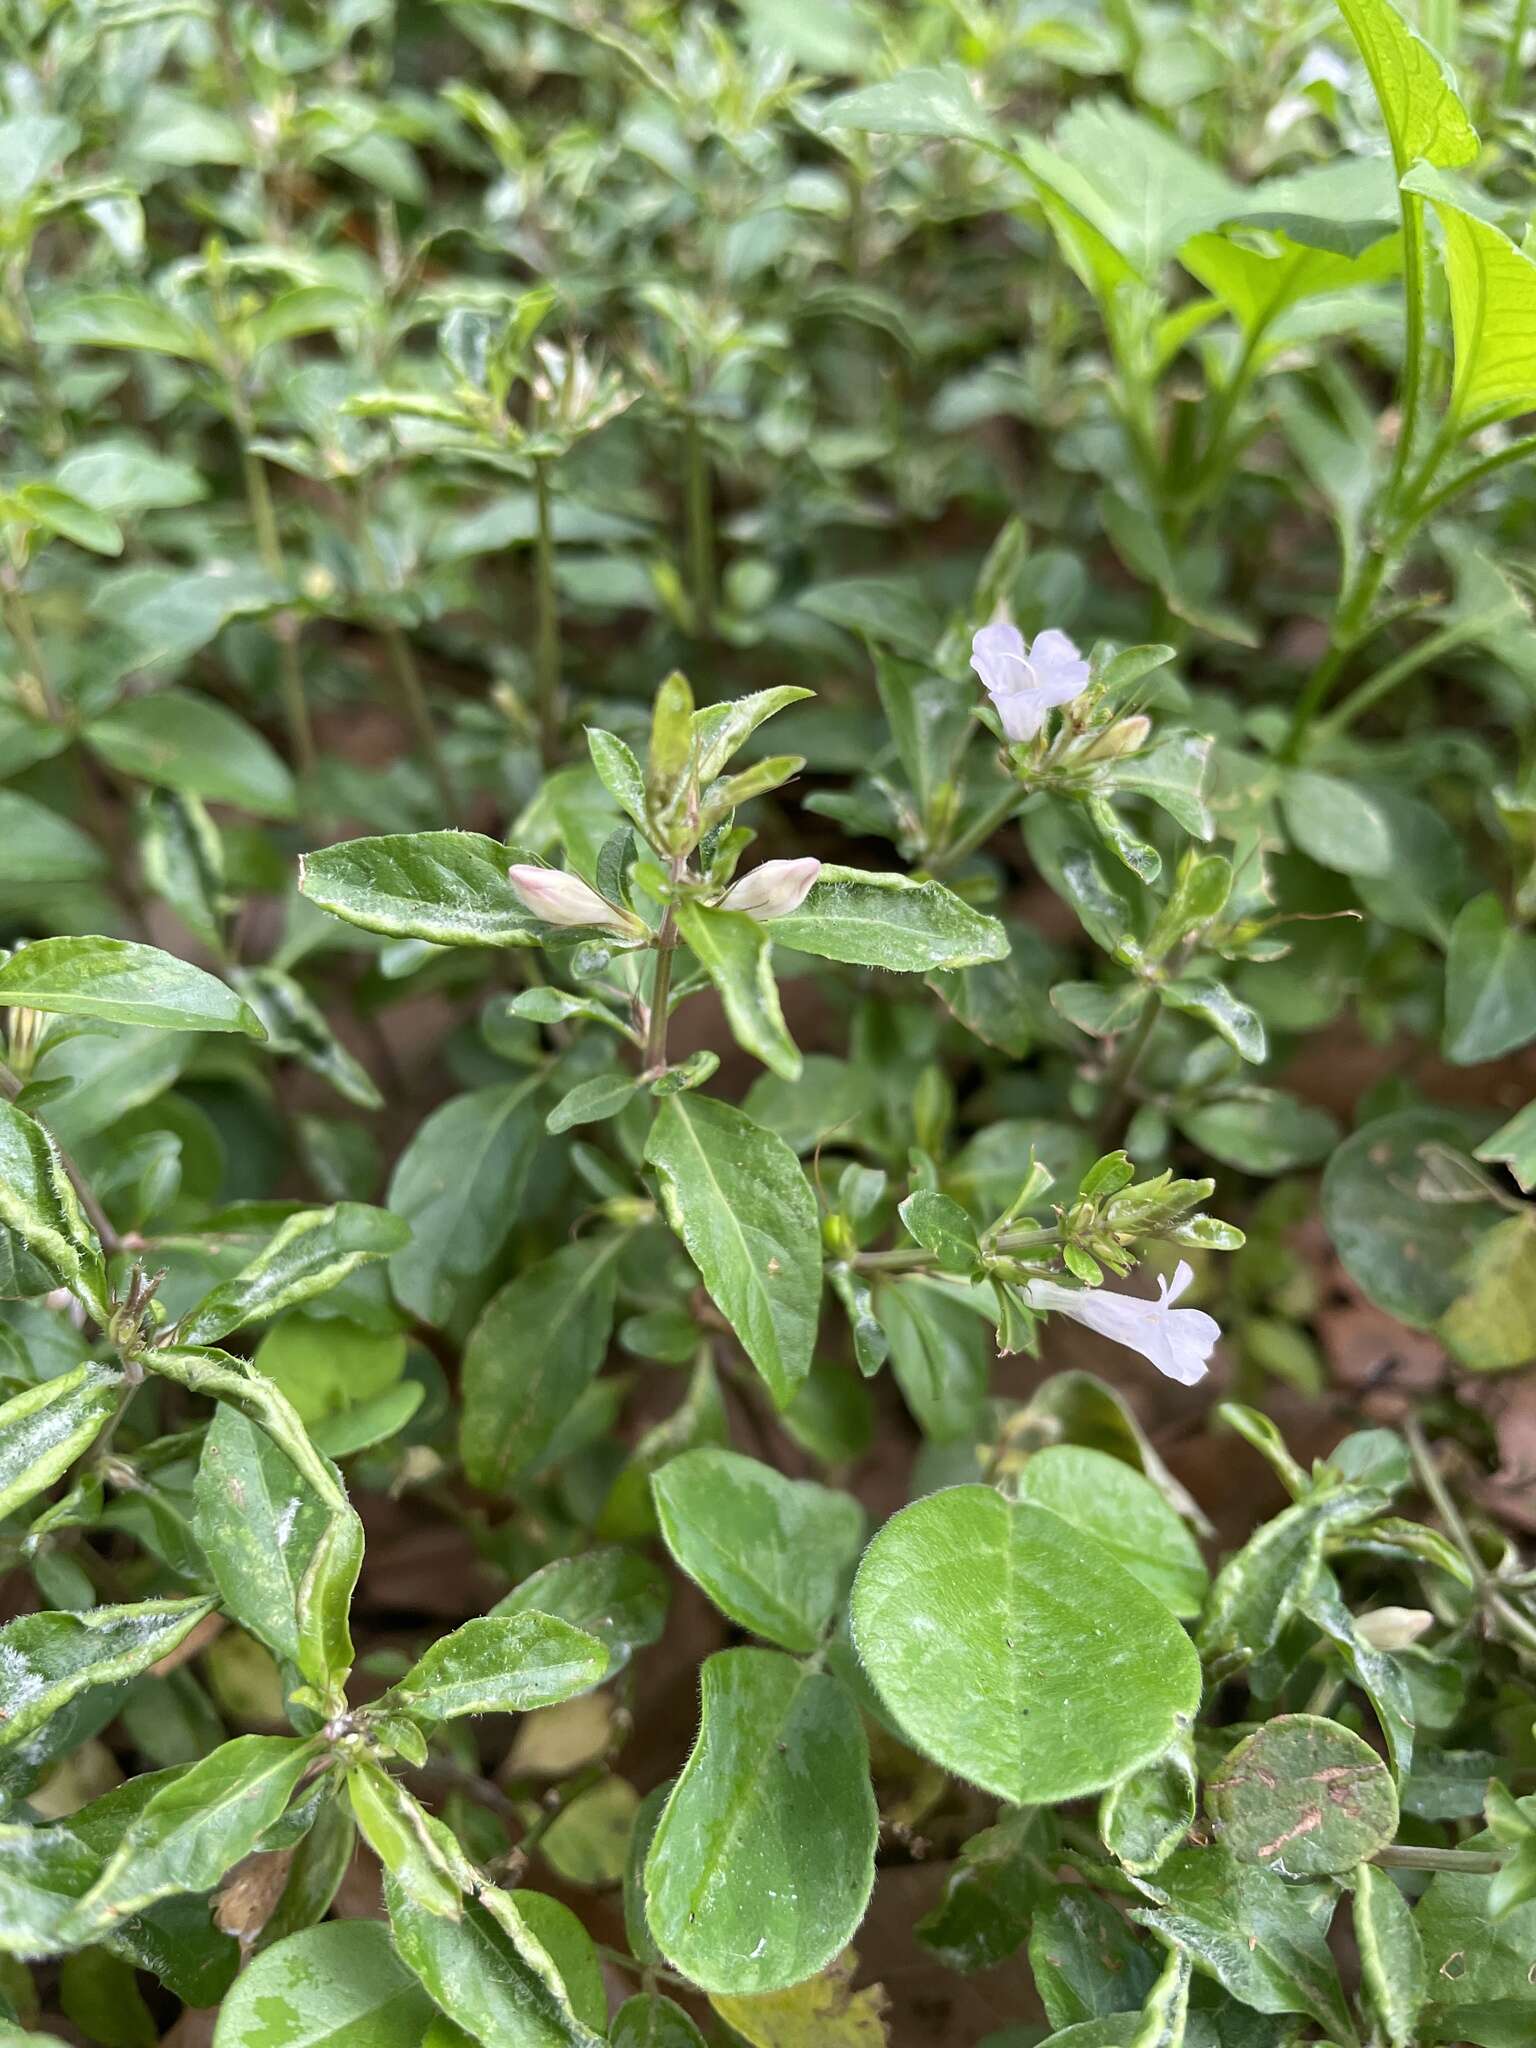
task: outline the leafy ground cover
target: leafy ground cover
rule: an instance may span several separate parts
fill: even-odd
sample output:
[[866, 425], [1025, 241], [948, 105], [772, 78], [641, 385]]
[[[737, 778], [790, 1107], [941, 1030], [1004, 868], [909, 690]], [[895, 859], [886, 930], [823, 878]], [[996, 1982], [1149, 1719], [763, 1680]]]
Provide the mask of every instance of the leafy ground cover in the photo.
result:
[[187, 2048], [1036, 2048], [1519, 2048], [1536, 2036], [1536, 1501], [1536, 641], [1531, 622], [1536, 376], [1529, 0], [1206, 4], [647, 5], [20, 0], [0, 18], [0, 663], [0, 2041]]

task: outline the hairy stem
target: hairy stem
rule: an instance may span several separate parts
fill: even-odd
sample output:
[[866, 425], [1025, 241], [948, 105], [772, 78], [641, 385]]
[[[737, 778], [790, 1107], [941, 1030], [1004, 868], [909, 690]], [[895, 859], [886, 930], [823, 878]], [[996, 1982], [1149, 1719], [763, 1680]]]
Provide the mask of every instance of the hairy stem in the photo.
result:
[[[301, 779], [313, 772], [316, 754], [300, 659], [298, 620], [289, 612], [277, 614], [272, 624], [279, 657], [280, 688], [295, 766]], [[263, 563], [272, 576], [286, 585], [287, 571], [275, 510], [264, 464], [248, 443], [248, 420], [242, 403], [236, 411], [246, 495]]]
[[539, 458], [534, 463], [537, 522], [535, 553], [535, 646], [534, 663], [536, 710], [541, 752], [547, 765], [557, 757], [560, 726], [561, 661], [558, 595], [556, 586], [553, 517], [548, 458]]
[[715, 551], [711, 483], [707, 448], [695, 414], [690, 411], [686, 418], [686, 512], [690, 594], [693, 608], [695, 632], [702, 637], [711, 633], [715, 606]]

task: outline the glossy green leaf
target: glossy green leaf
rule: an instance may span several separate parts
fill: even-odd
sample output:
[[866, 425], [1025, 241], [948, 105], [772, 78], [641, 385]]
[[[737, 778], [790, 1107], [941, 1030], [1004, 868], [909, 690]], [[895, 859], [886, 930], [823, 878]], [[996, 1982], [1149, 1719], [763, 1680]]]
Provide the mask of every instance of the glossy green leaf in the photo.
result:
[[106, 1320], [107, 1280], [101, 1245], [86, 1216], [55, 1143], [42, 1126], [7, 1099], [0, 1097], [0, 1223], [40, 1267], [44, 1283], [69, 1287], [103, 1324]]
[[64, 1930], [67, 1940], [86, 1940], [154, 1901], [179, 1893], [206, 1891], [254, 1847], [279, 1818], [320, 1753], [316, 1743], [298, 1738], [250, 1735], [228, 1741], [158, 1790], [128, 1827]]
[[766, 926], [746, 914], [685, 901], [676, 906], [679, 931], [719, 993], [732, 1032], [738, 1043], [778, 1074], [793, 1082], [798, 1077], [803, 1062], [785, 1027], [772, 965], [771, 924]]
[[392, 937], [414, 937], [437, 945], [524, 946], [535, 944], [538, 923], [506, 880], [510, 856], [507, 847], [475, 832], [438, 831], [354, 839], [303, 856], [300, 868], [299, 890], [312, 902], [357, 926]]
[[738, 1649], [716, 1653], [701, 1668], [701, 1732], [663, 1811], [645, 1866], [646, 1912], [651, 1931], [668, 1959], [707, 1991], [751, 1995], [793, 1985], [817, 1972], [842, 1950], [863, 1916], [873, 1881], [877, 1821], [862, 1727], [852, 1698], [832, 1675], [812, 1671], [777, 1651]]
[[1099, 1789], [1165, 1750], [1197, 1710], [1201, 1686], [1195, 1652], [1171, 1615], [1098, 1541], [1031, 1502], [1013, 1505], [987, 1487], [963, 1486], [940, 1492], [902, 1511], [874, 1538], [860, 1567], [851, 1603], [854, 1640], [865, 1669], [907, 1739], [950, 1770], [1016, 1803], [1054, 1803]]
[[916, 882], [899, 873], [872, 873], [825, 864], [800, 908], [771, 922], [771, 937], [776, 945], [845, 963], [916, 973], [964, 967], [1008, 957], [1007, 933], [997, 920], [977, 912], [937, 881]]
[[108, 865], [106, 856], [91, 837], [59, 813], [17, 791], [0, 788], [0, 840], [7, 848], [5, 879], [7, 886], [92, 881], [104, 873]]
[[220, 1403], [203, 1445], [195, 1487], [195, 1530], [226, 1611], [282, 1658], [296, 1664], [300, 1655], [299, 1608], [301, 1587], [330, 1512], [268, 1433], [226, 1403]]
[[815, 1198], [797, 1159], [781, 1139], [755, 1125], [741, 1111], [709, 1097], [687, 1092], [664, 1099], [647, 1140], [646, 1160], [657, 1172], [664, 1211], [698, 1268], [706, 1286], [782, 1408], [810, 1369], [821, 1293], [821, 1245]]
[[285, 2048], [417, 2048], [436, 2008], [415, 1977], [394, 1954], [386, 1928], [375, 1920], [347, 1919], [312, 1927], [266, 1949], [242, 1974], [220, 2011], [212, 2048], [274, 2048], [279, 2039]]
[[206, 972], [156, 948], [122, 940], [93, 936], [43, 939], [18, 950], [0, 970], [0, 1006], [23, 1005], [48, 1012], [172, 1030], [240, 1032], [260, 1040], [265, 1035], [257, 1015], [227, 985]]
[[17, 1749], [86, 1690], [115, 1686], [139, 1675], [178, 1646], [214, 1606], [208, 1598], [149, 1600], [132, 1604], [94, 1607], [80, 1613], [46, 1611], [23, 1615], [0, 1628], [0, 1752]]
[[1308, 2014], [1337, 2042], [1355, 2038], [1325, 1935], [1335, 1896], [1330, 1885], [1294, 1884], [1259, 1866], [1239, 1863], [1216, 1849], [1182, 1850], [1161, 1867], [1154, 1882], [1160, 1910], [1134, 1909], [1130, 1917], [1187, 1952], [1201, 1974], [1211, 1976], [1239, 2001], [1261, 2013]]
[[560, 1425], [601, 1366], [608, 1347], [614, 1313], [616, 1269], [624, 1238], [612, 1234], [563, 1247], [516, 1277], [494, 1296], [472, 1329], [464, 1354], [460, 1447], [466, 1473], [475, 1486], [496, 1494], [545, 1456]]
[[531, 1612], [560, 1619], [597, 1638], [609, 1652], [608, 1676], [616, 1675], [636, 1651], [656, 1641], [661, 1635], [667, 1613], [668, 1587], [662, 1570], [641, 1554], [613, 1544], [554, 1561], [534, 1573], [490, 1610], [495, 1617]]
[[793, 1651], [813, 1652], [830, 1623], [862, 1543], [865, 1518], [856, 1500], [813, 1482], [790, 1480], [769, 1466], [729, 1450], [706, 1448], [690, 1451], [664, 1465], [650, 1480], [661, 1533], [675, 1561], [731, 1619], [760, 1637]]
[[1163, 1756], [1150, 1762], [1109, 1788], [1100, 1803], [1099, 1830], [1107, 1847], [1125, 1869], [1136, 1875], [1151, 1875], [1179, 1847], [1195, 1822], [1198, 1785], [1192, 1756], [1186, 1744], [1178, 1743]]
[[1471, 1248], [1457, 1274], [1458, 1293], [1434, 1327], [1458, 1362], [1476, 1372], [1513, 1370], [1536, 1356], [1536, 1219], [1518, 1213], [1495, 1225]]
[[1419, 2015], [1428, 1991], [1423, 1946], [1410, 1908], [1390, 1873], [1363, 1861], [1354, 1875], [1353, 1926], [1360, 1957], [1364, 1992], [1391, 2048], [1414, 2048]]
[[703, 2038], [682, 2008], [659, 1994], [640, 1994], [625, 2001], [614, 2016], [609, 2035], [610, 2048], [704, 2048]]
[[1333, 1149], [1341, 1137], [1337, 1121], [1328, 1111], [1277, 1090], [1254, 1087], [1179, 1111], [1178, 1122], [1185, 1135], [1215, 1160], [1237, 1171], [1269, 1176], [1320, 1163]]
[[1227, 1042], [1242, 1058], [1253, 1064], [1262, 1064], [1268, 1056], [1268, 1042], [1264, 1024], [1255, 1011], [1220, 982], [1184, 976], [1163, 986], [1161, 993], [1166, 1004], [1201, 1021]]
[[119, 1404], [123, 1388], [122, 1375], [112, 1367], [88, 1361], [48, 1381], [27, 1387], [0, 1406], [0, 1517], [7, 1516], [50, 1487], [78, 1458], [83, 1457]]
[[996, 147], [1000, 134], [982, 108], [968, 74], [955, 64], [940, 68], [907, 70], [894, 78], [839, 96], [822, 110], [821, 119], [826, 126], [865, 130], [877, 133], [972, 141]]
[[288, 1217], [256, 1258], [239, 1273], [210, 1292], [178, 1326], [178, 1342], [209, 1345], [249, 1323], [269, 1319], [331, 1289], [364, 1264], [397, 1253], [410, 1239], [409, 1227], [398, 1215], [359, 1203], [344, 1203], [323, 1209], [301, 1210]]
[[391, 1705], [423, 1721], [436, 1722], [468, 1714], [526, 1712], [567, 1699], [599, 1682], [608, 1667], [608, 1654], [600, 1641], [577, 1627], [538, 1612], [474, 1618], [436, 1640], [387, 1696]]

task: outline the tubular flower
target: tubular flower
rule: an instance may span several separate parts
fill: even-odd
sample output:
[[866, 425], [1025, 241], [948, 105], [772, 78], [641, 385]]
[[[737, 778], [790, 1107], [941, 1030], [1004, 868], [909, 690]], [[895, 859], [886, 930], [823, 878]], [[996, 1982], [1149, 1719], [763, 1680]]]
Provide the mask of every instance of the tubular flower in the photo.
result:
[[1024, 1291], [1031, 1308], [1063, 1315], [1102, 1335], [1140, 1353], [1162, 1374], [1184, 1385], [1193, 1385], [1206, 1375], [1209, 1357], [1222, 1333], [1214, 1317], [1198, 1309], [1178, 1309], [1174, 1306], [1194, 1277], [1188, 1262], [1180, 1260], [1172, 1280], [1159, 1279], [1159, 1294], [1155, 1301], [1102, 1288], [1075, 1291], [1044, 1280], [1030, 1281]]
[[509, 866], [508, 879], [523, 905], [548, 924], [567, 927], [599, 927], [632, 936], [639, 927], [630, 915], [612, 904], [577, 875], [531, 863]]
[[1049, 709], [1073, 701], [1089, 683], [1089, 665], [1067, 635], [1054, 627], [1042, 631], [1029, 646], [1016, 626], [1002, 621], [980, 628], [973, 637], [971, 665], [980, 678], [999, 715], [1008, 741], [1030, 741], [1039, 733]]
[[819, 874], [821, 862], [812, 857], [766, 861], [733, 883], [720, 900], [719, 908], [745, 913], [760, 921], [767, 921], [790, 914], [801, 906]]

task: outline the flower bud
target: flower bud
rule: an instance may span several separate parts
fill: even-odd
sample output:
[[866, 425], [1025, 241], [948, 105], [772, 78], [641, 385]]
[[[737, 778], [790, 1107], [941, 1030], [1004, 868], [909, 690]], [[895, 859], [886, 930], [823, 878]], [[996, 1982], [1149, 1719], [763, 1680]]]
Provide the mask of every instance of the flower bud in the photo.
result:
[[1388, 1652], [1400, 1650], [1410, 1646], [1426, 1633], [1433, 1624], [1434, 1616], [1428, 1610], [1389, 1606], [1356, 1616], [1356, 1631], [1375, 1649]]
[[788, 860], [772, 860], [762, 864], [735, 882], [720, 899], [719, 908], [745, 913], [760, 921], [767, 921], [790, 914], [801, 906], [819, 874], [821, 863], [812, 856]]
[[1151, 731], [1151, 720], [1144, 714], [1136, 714], [1119, 720], [1094, 737], [1082, 750], [1081, 758], [1106, 759], [1126, 757], [1137, 752], [1145, 745]]
[[633, 936], [639, 929], [635, 920], [626, 912], [611, 904], [577, 875], [529, 863], [509, 866], [508, 879], [521, 902], [536, 916], [550, 924], [565, 927], [600, 927]]

